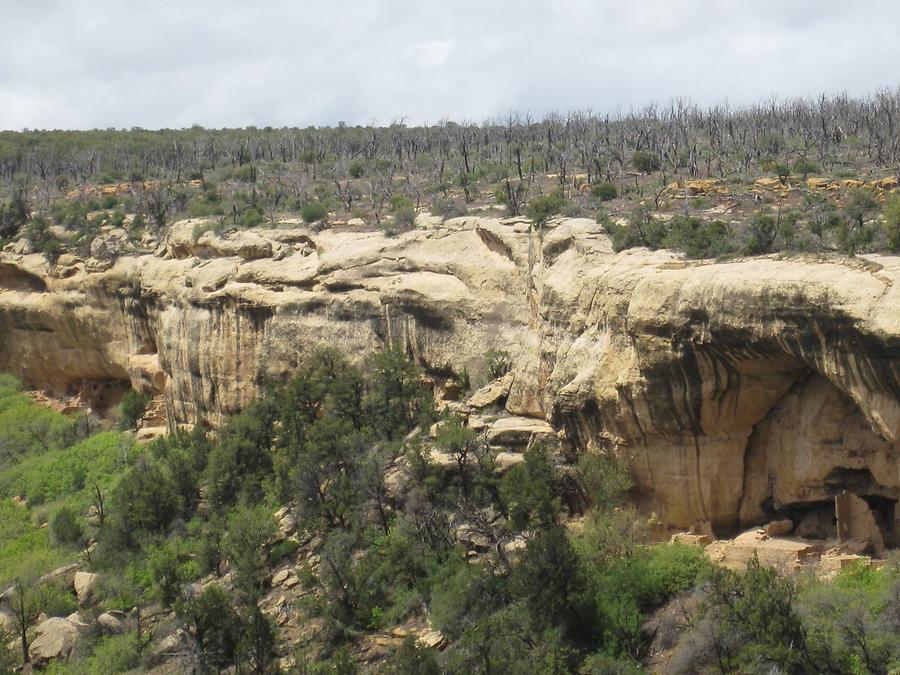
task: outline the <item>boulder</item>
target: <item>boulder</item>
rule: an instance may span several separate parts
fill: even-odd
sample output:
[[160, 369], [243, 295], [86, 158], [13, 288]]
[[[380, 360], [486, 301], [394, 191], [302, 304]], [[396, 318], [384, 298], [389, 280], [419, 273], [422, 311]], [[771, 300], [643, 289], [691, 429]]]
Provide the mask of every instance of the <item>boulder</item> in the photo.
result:
[[211, 231], [207, 231], [197, 239], [197, 246], [206, 247], [221, 256], [236, 256], [246, 260], [251, 260], [271, 257], [273, 252], [272, 241], [256, 233], [244, 231], [234, 233], [226, 238], [220, 238]]
[[797, 525], [794, 530], [794, 535], [798, 537], [812, 539], [834, 539], [837, 535], [834, 520], [834, 510], [830, 508], [818, 508], [810, 511], [804, 514]]
[[434, 629], [425, 629], [417, 634], [416, 637], [417, 641], [426, 648], [435, 649], [442, 649], [447, 643], [446, 639], [441, 632]]
[[275, 587], [281, 586], [291, 575], [291, 571], [288, 569], [284, 569], [275, 573], [272, 578], [271, 585]]
[[698, 534], [681, 532], [683, 533], [679, 533], [673, 534], [670, 540], [670, 543], [675, 544], [698, 546], [704, 547], [714, 542], [708, 534]]
[[90, 624], [86, 620], [84, 616], [80, 613], [76, 611], [68, 616], [67, 615], [66, 620], [74, 625], [78, 628], [88, 628]]
[[469, 399], [468, 404], [474, 408], [483, 408], [498, 403], [508, 396], [512, 384], [513, 378], [512, 372], [507, 374], [491, 382], [475, 392]]
[[278, 527], [279, 535], [285, 538], [297, 531], [298, 523], [295, 517], [291, 513], [287, 513], [281, 517], [278, 523]]
[[90, 572], [79, 571], [74, 574], [74, 588], [80, 606], [88, 606], [92, 600], [98, 581], [98, 575]]
[[90, 247], [90, 252], [91, 256], [99, 260], [109, 260], [118, 256], [128, 250], [133, 250], [133, 247], [130, 243], [128, 235], [123, 229], [114, 229], [109, 232], [96, 237], [92, 241]]
[[773, 521], [764, 526], [764, 530], [769, 537], [780, 537], [791, 533], [794, 528], [794, 524], [792, 520], [788, 519], [782, 519], [784, 520]]
[[502, 473], [508, 470], [517, 464], [521, 463], [524, 459], [524, 455], [522, 453], [514, 452], [508, 452], [504, 451], [496, 454], [495, 459], [495, 464], [498, 471]]
[[74, 580], [80, 568], [80, 563], [70, 563], [54, 570], [40, 577], [40, 582], [59, 581], [65, 585], [69, 585], [74, 584]]
[[514, 446], [525, 446], [533, 439], [544, 440], [555, 438], [555, 433], [552, 427], [545, 420], [523, 417], [506, 417], [497, 420], [490, 425], [487, 432], [487, 440], [491, 445]]
[[166, 436], [168, 433], [168, 428], [165, 426], [157, 426], [153, 427], [143, 427], [137, 431], [135, 438], [136, 441], [140, 443], [148, 443], [159, 438]]
[[34, 246], [32, 245], [31, 241], [26, 238], [20, 238], [13, 246], [12, 251], [14, 254], [21, 255], [29, 255], [35, 252]]
[[126, 623], [120, 618], [108, 612], [106, 612], [99, 615], [96, 622], [99, 629], [105, 633], [114, 635], [123, 633], [127, 631]]
[[36, 637], [29, 646], [29, 657], [34, 667], [41, 668], [45, 666], [54, 659], [67, 658], [71, 654], [78, 642], [80, 636], [80, 632], [78, 627], [65, 619], [57, 617], [52, 617], [39, 624], [36, 629]]

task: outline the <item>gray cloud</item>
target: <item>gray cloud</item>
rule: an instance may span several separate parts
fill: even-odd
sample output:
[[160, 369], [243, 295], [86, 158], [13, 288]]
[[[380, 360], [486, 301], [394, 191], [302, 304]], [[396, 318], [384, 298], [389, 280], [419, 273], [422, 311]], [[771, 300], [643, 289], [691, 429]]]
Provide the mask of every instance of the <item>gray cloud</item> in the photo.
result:
[[207, 126], [282, 125], [388, 122], [403, 116], [408, 122], [432, 122], [445, 118], [478, 121], [516, 110], [540, 116], [551, 110], [588, 109], [605, 113], [681, 97], [699, 103], [751, 103], [772, 95], [784, 98], [846, 91], [855, 95], [900, 85], [900, 5], [893, 0], [867, 2], [747, 0], [616, 0], [516, 0], [436, 2], [404, 0], [287, 1], [185, 0], [179, 4], [130, 0], [53, 0], [42, 2], [0, 0], [0, 39], [6, 56], [0, 64], [0, 128], [182, 127], [196, 122]]

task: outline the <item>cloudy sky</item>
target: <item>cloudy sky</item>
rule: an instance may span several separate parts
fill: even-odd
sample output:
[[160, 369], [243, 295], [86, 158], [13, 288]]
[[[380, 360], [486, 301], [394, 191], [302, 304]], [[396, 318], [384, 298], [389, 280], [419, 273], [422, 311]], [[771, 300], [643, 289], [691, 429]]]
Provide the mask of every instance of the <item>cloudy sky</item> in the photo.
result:
[[540, 116], [549, 111], [586, 110], [609, 113], [679, 97], [703, 104], [727, 101], [732, 104], [840, 92], [860, 95], [900, 85], [900, 3], [896, 0], [527, 0], [255, 0], [116, 0], [0, 0], [0, 125], [1, 129], [218, 126], [386, 123], [402, 118], [411, 123], [451, 120], [479, 122], [514, 110]]

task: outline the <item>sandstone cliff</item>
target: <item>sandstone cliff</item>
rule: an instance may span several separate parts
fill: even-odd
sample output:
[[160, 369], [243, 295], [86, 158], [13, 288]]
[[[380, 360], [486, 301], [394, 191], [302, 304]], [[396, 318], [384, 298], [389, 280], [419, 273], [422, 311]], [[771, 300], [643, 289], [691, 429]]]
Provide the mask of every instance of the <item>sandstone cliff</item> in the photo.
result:
[[768, 257], [718, 263], [685, 261], [673, 253], [635, 250], [614, 254], [603, 228], [586, 218], [555, 221], [539, 233], [522, 221], [470, 217], [445, 221], [420, 217], [420, 228], [394, 237], [336, 229], [317, 233], [287, 223], [282, 229], [218, 236], [189, 220], [175, 225], [154, 254], [135, 252], [108, 263], [65, 256], [53, 267], [39, 256], [4, 253], [0, 259], [0, 371], [15, 371], [36, 387], [101, 399], [117, 386], [130, 384], [164, 396], [170, 425], [202, 419], [215, 424], [252, 398], [267, 378], [287, 374], [315, 347], [331, 344], [355, 356], [389, 341], [402, 346], [435, 374], [469, 371], [475, 386], [485, 384], [485, 353], [493, 348], [509, 351], [515, 367], [505, 408], [512, 414], [546, 418], [579, 450], [614, 450], [629, 459], [639, 500], [665, 524], [680, 528], [705, 519], [721, 530], [763, 522], [777, 513], [802, 518], [846, 489], [869, 499], [889, 536], [896, 529], [894, 507], [900, 493], [900, 294], [900, 258], [871, 256], [850, 261]]

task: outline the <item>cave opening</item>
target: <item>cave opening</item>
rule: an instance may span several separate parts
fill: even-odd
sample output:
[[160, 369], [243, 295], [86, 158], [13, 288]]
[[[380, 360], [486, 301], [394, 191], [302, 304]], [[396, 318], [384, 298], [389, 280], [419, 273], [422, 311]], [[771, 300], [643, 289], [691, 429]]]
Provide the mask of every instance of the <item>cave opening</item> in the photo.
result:
[[[838, 531], [838, 513], [834, 498], [830, 499], [801, 502], [775, 507], [770, 498], [763, 504], [768, 521], [789, 520], [794, 524], [790, 534], [799, 538], [825, 541], [830, 540], [837, 540], [841, 538]], [[844, 491], [840, 494], [849, 494], [860, 498], [867, 506], [885, 546], [892, 548], [898, 546], [898, 519], [900, 515], [898, 511], [898, 499], [872, 494], [861, 494]]]
[[860, 495], [867, 503], [875, 519], [876, 524], [881, 532], [885, 545], [892, 548], [898, 546], [898, 519], [900, 515], [897, 510], [898, 500], [878, 495]]
[[774, 521], [789, 519], [793, 524], [791, 535], [807, 539], [844, 542], [850, 539], [869, 542], [869, 549], [879, 553], [884, 547], [897, 547], [900, 533], [898, 506], [900, 489], [886, 469], [899, 453], [897, 443], [882, 436], [873, 428], [856, 401], [829, 379], [819, 374], [807, 373], [799, 377], [792, 387], [773, 403], [763, 418], [754, 425], [745, 450], [743, 491], [741, 496], [740, 517], [742, 527], [761, 525]]

